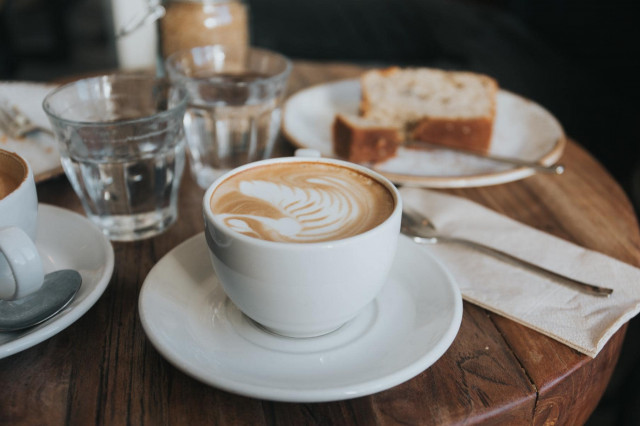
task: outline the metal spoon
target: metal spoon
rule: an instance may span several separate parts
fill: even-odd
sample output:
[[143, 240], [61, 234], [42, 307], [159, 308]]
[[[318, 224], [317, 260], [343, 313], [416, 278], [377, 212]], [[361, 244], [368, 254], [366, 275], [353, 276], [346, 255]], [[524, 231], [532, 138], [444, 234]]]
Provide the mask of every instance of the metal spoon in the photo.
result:
[[502, 260], [508, 260], [535, 272], [555, 278], [560, 283], [574, 288], [589, 294], [602, 297], [608, 297], [613, 293], [613, 289], [598, 286], [582, 282], [565, 276], [499, 250], [473, 241], [460, 238], [438, 235], [435, 227], [427, 217], [415, 211], [405, 208], [402, 213], [401, 230], [402, 233], [412, 238], [414, 242], [422, 244], [451, 243], [461, 244], [478, 250], [486, 254], [492, 255]]
[[53, 272], [46, 275], [42, 287], [34, 293], [16, 300], [10, 301], [0, 300], [0, 332], [21, 330], [41, 323], [57, 314], [71, 302], [81, 286], [82, 279], [78, 271], [66, 269]]
[[421, 141], [410, 141], [405, 145], [410, 148], [413, 147], [419, 148], [424, 147], [432, 149], [437, 149], [453, 151], [463, 154], [487, 159], [496, 162], [508, 164], [515, 166], [529, 168], [539, 172], [560, 175], [564, 173], [565, 168], [562, 164], [544, 165], [540, 163], [519, 159], [517, 158], [505, 157], [492, 154], [488, 154], [475, 151], [448, 146], [441, 145], [429, 142]]

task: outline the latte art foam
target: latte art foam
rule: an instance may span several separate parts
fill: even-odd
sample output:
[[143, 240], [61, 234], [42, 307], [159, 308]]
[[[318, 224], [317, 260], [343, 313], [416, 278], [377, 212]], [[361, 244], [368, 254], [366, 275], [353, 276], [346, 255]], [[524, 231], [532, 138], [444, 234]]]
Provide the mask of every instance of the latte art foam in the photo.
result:
[[366, 175], [344, 167], [323, 163], [295, 162], [273, 164], [252, 168], [230, 177], [215, 190], [210, 201], [212, 212], [232, 230], [259, 239], [282, 242], [308, 243], [341, 239], [368, 231], [389, 217], [395, 205], [391, 193], [380, 183]]

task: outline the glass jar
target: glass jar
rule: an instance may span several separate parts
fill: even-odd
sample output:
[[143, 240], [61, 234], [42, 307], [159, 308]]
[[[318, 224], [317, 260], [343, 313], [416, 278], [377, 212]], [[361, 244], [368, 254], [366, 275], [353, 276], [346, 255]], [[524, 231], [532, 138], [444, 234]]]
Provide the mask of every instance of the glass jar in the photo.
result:
[[217, 44], [231, 48], [239, 57], [243, 57], [249, 45], [248, 6], [241, 0], [165, 0], [164, 5], [166, 11], [165, 15], [160, 21], [160, 46], [162, 55], [165, 59], [174, 52], [195, 47]]

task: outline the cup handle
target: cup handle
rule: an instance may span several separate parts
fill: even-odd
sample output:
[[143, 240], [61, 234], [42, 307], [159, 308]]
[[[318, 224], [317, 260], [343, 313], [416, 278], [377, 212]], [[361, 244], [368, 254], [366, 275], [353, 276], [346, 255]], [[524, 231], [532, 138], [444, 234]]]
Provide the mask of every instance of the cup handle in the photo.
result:
[[14, 278], [15, 286], [11, 295], [11, 288], [0, 288], [0, 294], [8, 297], [0, 297], [7, 300], [14, 300], [28, 295], [38, 290], [42, 285], [44, 281], [44, 273], [42, 263], [36, 247], [34, 243], [30, 238], [22, 229], [15, 227], [0, 228], [0, 251], [10, 268]]
[[320, 152], [320, 151], [314, 149], [304, 148], [299, 148], [294, 152], [294, 156], [297, 157], [318, 158], [322, 156]]

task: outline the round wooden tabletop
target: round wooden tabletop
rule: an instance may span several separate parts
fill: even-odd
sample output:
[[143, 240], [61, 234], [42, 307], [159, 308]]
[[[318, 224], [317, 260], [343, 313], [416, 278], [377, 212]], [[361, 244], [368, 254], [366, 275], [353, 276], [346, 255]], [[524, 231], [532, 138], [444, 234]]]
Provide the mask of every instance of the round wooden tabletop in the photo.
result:
[[[327, 403], [299, 404], [264, 401], [231, 394], [203, 384], [179, 371], [163, 358], [146, 338], [137, 311], [139, 291], [148, 272], [161, 257], [190, 237], [202, 231], [201, 199], [204, 193], [185, 172], [180, 194], [180, 218], [166, 233], [147, 240], [129, 243], [114, 243], [115, 270], [107, 291], [83, 317], [50, 339], [0, 361], [0, 423], [5, 424], [363, 424], [439, 424], [487, 422], [502, 424], [581, 424], [588, 418], [602, 395], [618, 359], [626, 327], [617, 332], [595, 360], [523, 326], [465, 302], [461, 328], [451, 347], [434, 365], [407, 382], [375, 394], [354, 399]], [[639, 267], [640, 236], [634, 210], [621, 188], [595, 159], [571, 139], [561, 160], [568, 170], [562, 177], [538, 175], [519, 181], [488, 187], [442, 190], [470, 199], [531, 226]], [[359, 76], [363, 68], [344, 64], [296, 62], [290, 83], [290, 92], [322, 82]], [[67, 179], [62, 176], [38, 184], [39, 201], [82, 213], [82, 208]], [[285, 144], [282, 153], [291, 152]]]

